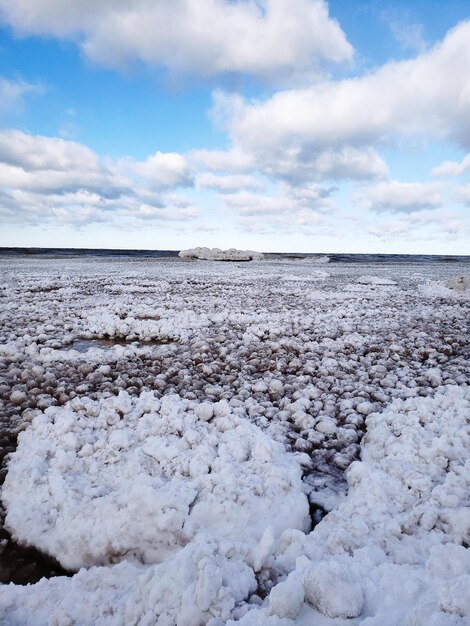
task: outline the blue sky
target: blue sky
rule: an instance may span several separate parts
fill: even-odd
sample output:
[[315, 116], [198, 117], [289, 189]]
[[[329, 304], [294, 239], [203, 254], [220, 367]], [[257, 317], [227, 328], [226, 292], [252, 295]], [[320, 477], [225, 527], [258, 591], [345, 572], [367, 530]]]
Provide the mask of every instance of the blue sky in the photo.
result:
[[470, 254], [470, 9], [468, 1], [306, 0], [109, 0], [72, 3], [67, 0], [0, 0], [0, 245], [178, 249], [199, 245], [307, 252], [380, 252]]

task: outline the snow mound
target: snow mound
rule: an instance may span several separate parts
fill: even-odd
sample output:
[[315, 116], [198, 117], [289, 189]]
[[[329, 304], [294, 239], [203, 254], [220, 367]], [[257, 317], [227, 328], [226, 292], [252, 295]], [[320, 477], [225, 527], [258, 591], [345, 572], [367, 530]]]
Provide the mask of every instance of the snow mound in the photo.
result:
[[20, 435], [18, 448], [12, 456], [3, 490], [3, 500], [7, 510], [6, 524], [19, 541], [31, 544], [56, 557], [64, 567], [72, 569], [116, 562], [124, 558], [149, 563], [161, 562], [202, 532], [216, 538], [243, 542], [248, 549], [256, 546], [268, 525], [276, 537], [288, 527], [306, 530], [308, 526], [308, 502], [302, 491], [301, 470], [296, 461], [277, 443], [245, 419], [234, 416], [226, 400], [211, 404], [183, 400], [177, 395], [166, 396], [160, 401], [150, 392], [144, 392], [136, 399], [121, 391], [118, 396], [95, 401], [85, 398], [76, 398], [63, 407], [52, 407], [35, 417], [30, 427]]
[[[470, 552], [466, 546], [470, 540], [470, 510], [467, 503], [470, 490], [470, 469], [468, 457], [470, 438], [468, 423], [470, 412], [470, 387], [439, 387], [434, 397], [395, 400], [382, 414], [373, 413], [367, 417], [367, 433], [363, 440], [361, 460], [354, 462], [347, 471], [349, 490], [347, 498], [306, 536], [296, 531], [285, 531], [272, 558], [290, 576], [273, 588], [268, 599], [269, 606], [254, 607], [237, 623], [241, 626], [280, 625], [283, 619], [297, 616], [296, 623], [304, 625], [313, 623], [336, 624], [336, 618], [349, 618], [351, 624], [372, 626], [429, 625], [465, 626], [470, 621], [468, 586], [470, 579]], [[304, 605], [300, 607], [302, 595], [298, 580], [303, 581]]]
[[179, 257], [185, 259], [213, 260], [216, 261], [241, 261], [262, 260], [264, 257], [263, 253], [249, 250], [240, 250], [232, 248], [226, 250], [222, 250], [218, 248], [197, 247], [192, 249], [183, 250], [179, 252]]
[[371, 275], [364, 275], [357, 278], [356, 283], [364, 285], [397, 285], [397, 282], [391, 279], [388, 279], [384, 277], [380, 277]]
[[470, 275], [464, 275], [462, 276], [457, 276], [450, 279], [445, 285], [448, 288], [458, 292], [466, 292], [470, 291]]
[[257, 584], [253, 571], [236, 553], [234, 546], [227, 542], [207, 541], [199, 538], [185, 547], [177, 554], [159, 565], [141, 566], [127, 562], [123, 562], [113, 567], [94, 567], [88, 570], [83, 569], [71, 578], [60, 578], [44, 579], [32, 586], [12, 586], [0, 588], [0, 616], [5, 626], [44, 626], [69, 624], [119, 626], [130, 624], [153, 624], [191, 626], [207, 624], [212, 618], [222, 625], [229, 618], [235, 606], [255, 590]]

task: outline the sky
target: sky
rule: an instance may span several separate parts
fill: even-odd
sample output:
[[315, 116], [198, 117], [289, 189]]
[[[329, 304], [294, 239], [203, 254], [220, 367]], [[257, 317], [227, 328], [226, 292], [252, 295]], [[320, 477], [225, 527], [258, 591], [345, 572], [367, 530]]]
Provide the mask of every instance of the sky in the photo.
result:
[[466, 0], [103, 0], [0, 0], [0, 246], [179, 249], [201, 246], [287, 252], [470, 254], [470, 3]]

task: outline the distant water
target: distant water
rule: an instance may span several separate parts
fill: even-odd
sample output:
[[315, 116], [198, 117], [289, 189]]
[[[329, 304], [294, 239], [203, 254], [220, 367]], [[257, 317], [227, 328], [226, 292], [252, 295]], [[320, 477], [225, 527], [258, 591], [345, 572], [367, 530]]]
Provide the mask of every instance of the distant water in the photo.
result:
[[[330, 263], [390, 263], [394, 264], [443, 262], [454, 263], [470, 263], [470, 256], [442, 255], [379, 254], [348, 254], [328, 253], [324, 254], [306, 253], [265, 253], [266, 260], [281, 260], [301, 261], [310, 259], [324, 261], [327, 256]], [[67, 257], [71, 258], [90, 257], [113, 258], [177, 258], [179, 251], [171, 250], [148, 250], [96, 249], [61, 248], [36, 248], [0, 247], [0, 257], [10, 257], [33, 256], [49, 258]]]

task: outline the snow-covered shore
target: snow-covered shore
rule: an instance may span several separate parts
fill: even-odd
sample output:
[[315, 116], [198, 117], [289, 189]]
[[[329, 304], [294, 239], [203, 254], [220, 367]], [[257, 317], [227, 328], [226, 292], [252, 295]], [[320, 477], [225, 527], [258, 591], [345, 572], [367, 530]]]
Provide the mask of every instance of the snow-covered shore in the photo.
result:
[[[6, 374], [0, 388], [5, 428], [22, 430], [1, 492], [9, 529], [16, 540], [34, 545], [77, 574], [43, 580], [32, 586], [0, 585], [0, 622], [9, 626], [67, 624], [190, 626], [261, 625], [464, 626], [470, 619], [469, 501], [470, 485], [470, 404], [467, 327], [470, 296], [455, 279], [464, 268], [440, 264], [408, 266], [329, 265], [326, 273], [307, 264], [269, 263], [235, 265], [177, 262], [13, 259], [4, 262], [6, 278], [2, 292], [0, 364]], [[78, 339], [88, 341], [83, 351], [76, 350]]]

